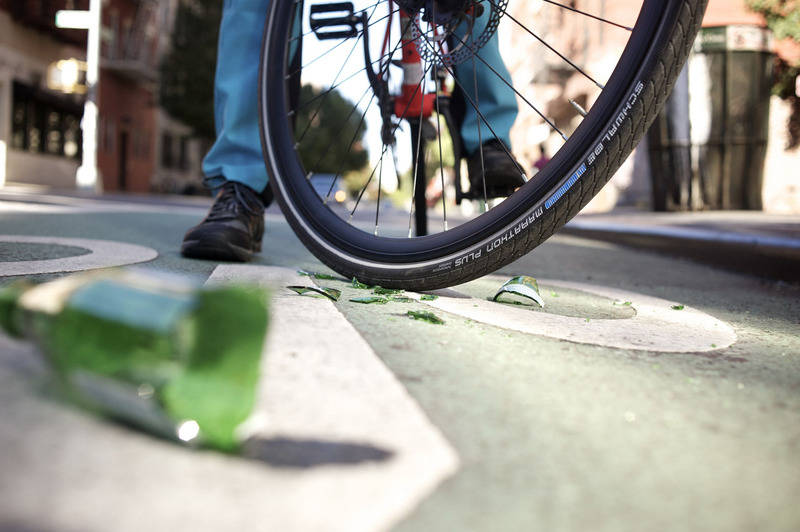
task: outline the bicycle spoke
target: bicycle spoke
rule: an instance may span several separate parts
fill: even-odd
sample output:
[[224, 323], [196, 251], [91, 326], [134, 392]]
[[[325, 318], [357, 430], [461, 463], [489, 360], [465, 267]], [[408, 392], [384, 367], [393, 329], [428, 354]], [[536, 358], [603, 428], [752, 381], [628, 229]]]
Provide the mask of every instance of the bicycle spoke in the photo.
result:
[[[316, 118], [328, 99], [329, 92], [320, 102], [320, 103], [313, 115], [308, 122], [305, 129], [297, 141], [298, 143], [302, 141]], [[355, 40], [354, 44], [333, 80], [333, 85], [337, 82], [350, 58], [357, 48], [359, 43], [363, 37], [363, 33]]]
[[592, 14], [585, 12], [573, 7], [569, 6], [550, 0], [541, 0], [550, 4], [585, 16], [608, 24], [631, 32], [633, 28], [626, 26]]
[[[346, 118], [343, 123], [347, 123], [358, 108], [358, 106], [366, 95], [368, 93], [372, 90], [371, 86], [367, 86], [367, 87]], [[330, 142], [323, 153], [318, 159], [314, 168], [318, 167], [330, 151], [334, 143]], [[386, 64], [386, 68], [388, 69], [392, 58], [399, 47], [396, 45], [389, 55], [389, 59]], [[335, 186], [335, 180], [329, 191], [325, 201], [327, 202], [333, 189]], [[369, 111], [369, 106], [375, 97], [374, 92], [366, 108], [365, 113]], [[314, 172], [307, 172], [307, 178], [310, 179]], [[361, 123], [362, 125], [365, 119], [365, 115], [362, 115]], [[380, 71], [381, 76], [385, 75], [385, 71]], [[360, 124], [355, 133], [359, 130], [361, 126]], [[310, 126], [312, 121], [308, 121]], [[350, 148], [352, 148], [352, 144], [351, 142]], [[356, 205], [357, 208], [358, 203]]]
[[[481, 177], [483, 193], [483, 212], [488, 212], [488, 196], [486, 182], [485, 162], [483, 144], [481, 121], [479, 119], [476, 124], [478, 136], [478, 148], [480, 153], [481, 171]], [[472, 61], [473, 71], [474, 93], [476, 101], [475, 105], [477, 111], [479, 107], [479, 97], [477, 77], [477, 63], [473, 55]], [[472, 180], [470, 175], [470, 187], [472, 187]], [[471, 37], [474, 45], [474, 33]]]
[[[356, 128], [353, 137], [349, 143], [347, 153], [351, 150], [357, 139], [359, 131], [363, 125], [371, 104], [377, 96], [373, 93], [361, 117], [359, 124]], [[334, 178], [324, 201], [324, 204], [328, 202], [335, 186], [344, 169], [346, 162], [343, 156], [340, 160], [340, 164], [339, 169]]]
[[[441, 131], [441, 117], [439, 97], [439, 86], [438, 73], [434, 73], [436, 86], [436, 96], [435, 100], [436, 106], [437, 135], [439, 154], [439, 161], [441, 181], [442, 191], [443, 219], [444, 232], [448, 231], [447, 210], [446, 192], [444, 170]], [[433, 16], [434, 38], [436, 35], [436, 4], [434, 1], [433, 8]]]
[[[479, 60], [494, 73], [496, 77], [512, 90], [533, 110], [544, 120], [548, 123], [548, 125], [562, 137], [564, 141], [568, 140], [567, 136], [548, 118], [532, 103], [508, 81], [491, 65], [479, 55], [477, 51], [473, 50], [473, 58], [477, 58]], [[466, 45], [463, 41], [454, 34], [453, 34], [459, 41]]]
[[[302, 34], [295, 37], [290, 38], [289, 41], [291, 43], [299, 39], [301, 39], [314, 33], [314, 30], [310, 30], [307, 32]], [[378, 2], [363, 9], [365, 11], [374, 8], [387, 0], [378, 0]], [[295, 4], [299, 3], [303, 0], [296, 0]], [[378, 22], [380, 21], [375, 21]]]
[[[310, 61], [306, 64], [301, 66], [297, 70], [286, 75], [286, 80], [306, 69], [310, 66], [331, 53], [347, 42], [347, 39], [342, 39], [341, 41]], [[391, 15], [386, 15], [366, 26], [370, 28], [375, 25], [388, 18]], [[358, 38], [364, 35], [365, 30], [361, 29], [356, 36]], [[394, 13], [399, 12], [399, 9], [393, 12]], [[370, 16], [374, 15], [374, 9], [373, 12]]]
[[[349, 81], [365, 72], [368, 67], [364, 67], [349, 75], [338, 83], [330, 87], [318, 95], [303, 103], [298, 106], [298, 110], [304, 109], [316, 101], [324, 97]], [[374, 66], [380, 63], [381, 59], [373, 61], [370, 65], [370, 67]], [[292, 116], [293, 112], [289, 112], [288, 116]]]
[[[483, 114], [469, 95], [466, 90], [456, 76], [454, 71], [443, 62], [442, 65], [452, 77], [455, 83], [461, 90], [463, 94], [483, 122], [489, 129], [495, 138], [500, 138], [497, 134], [486, 117]], [[506, 145], [501, 142], [500, 144], [507, 155], [513, 160], [513, 156]], [[441, 61], [442, 57], [438, 55], [434, 48], [433, 52]], [[562, 133], [562, 137], [567, 140], [565, 136]], [[430, 49], [430, 45], [425, 41], [427, 45]], [[500, 77], [501, 81], [503, 79], [501, 75]], [[557, 132], [559, 130], [554, 127]]]
[[[416, 96], [421, 86], [417, 85], [398, 121], [394, 126], [391, 132], [393, 138], [402, 123], [402, 121], [405, 119], [411, 104]], [[359, 205], [361, 198], [374, 177], [375, 173], [377, 170], [377, 164], [372, 170], [371, 174], [364, 186], [357, 202], [350, 216], [352, 219]], [[384, 157], [388, 146], [384, 145], [381, 156]], [[396, 176], [401, 175], [397, 171], [396, 154], [395, 156], [395, 166]], [[430, 66], [428, 70], [424, 71], [423, 76], [427, 75], [430, 69]], [[394, 146], [392, 146], [393, 155], [394, 153]]]
[[[371, 68], [382, 62], [384, 58], [382, 57], [371, 62], [370, 65], [362, 68], [349, 75], [341, 81], [325, 90], [324, 92], [303, 103], [298, 106], [298, 110], [302, 110], [314, 102], [340, 87], [340, 86], [365, 72], [369, 68]], [[401, 44], [400, 40], [390, 54], [391, 58], [399, 48]], [[390, 65], [390, 61], [386, 63], [385, 70], [382, 66], [381, 71], [385, 73]], [[294, 111], [290, 111], [289, 116], [293, 115]]]
[[[369, 86], [363, 93], [359, 99], [353, 107], [347, 117], [345, 118], [344, 123], [348, 122], [358, 108], [358, 106], [363, 100], [366, 95], [370, 92], [371, 88]], [[333, 146], [334, 144], [333, 142], [329, 143], [324, 152], [320, 155], [315, 164], [312, 168], [317, 168], [328, 154]], [[313, 171], [307, 173], [307, 178], [309, 179], [313, 176]]]
[[595, 80], [595, 79], [553, 47], [541, 38], [501, 7], [492, 0], [488, 0], [493, 6], [509, 18], [542, 44], [557, 55], [564, 61], [584, 76], [601, 89], [605, 89], [604, 85]]
[[384, 154], [382, 153], [380, 161], [379, 175], [378, 186], [378, 194], [376, 206], [376, 211], [375, 224], [374, 235], [379, 237], [379, 225], [380, 207], [382, 187], [383, 163], [384, 158]]

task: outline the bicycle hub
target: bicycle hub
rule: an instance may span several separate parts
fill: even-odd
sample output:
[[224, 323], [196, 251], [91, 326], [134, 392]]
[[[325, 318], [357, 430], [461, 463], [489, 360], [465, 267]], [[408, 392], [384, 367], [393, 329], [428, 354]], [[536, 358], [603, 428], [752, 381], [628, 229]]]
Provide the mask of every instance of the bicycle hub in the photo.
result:
[[401, 9], [410, 15], [416, 15], [422, 13], [422, 19], [427, 22], [434, 22], [437, 24], [447, 24], [455, 18], [463, 18], [464, 15], [475, 10], [479, 17], [482, 12], [482, 5], [474, 0], [397, 0], [396, 3]]

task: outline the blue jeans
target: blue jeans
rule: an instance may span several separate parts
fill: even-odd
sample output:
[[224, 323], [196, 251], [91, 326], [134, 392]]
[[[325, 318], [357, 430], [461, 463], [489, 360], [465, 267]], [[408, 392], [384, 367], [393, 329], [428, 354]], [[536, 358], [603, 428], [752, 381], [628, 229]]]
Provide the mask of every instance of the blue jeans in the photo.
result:
[[[258, 119], [258, 72], [263, 28], [270, 0], [224, 0], [218, 47], [218, 57], [215, 81], [215, 120], [217, 139], [202, 163], [207, 186], [213, 190], [219, 188], [225, 180], [240, 182], [260, 193], [267, 187], [268, 178], [262, 155]], [[481, 112], [499, 138], [510, 147], [510, 131], [518, 112], [515, 93], [504, 83], [481, 61], [469, 61], [455, 68], [456, 74], [467, 97], [467, 108], [461, 130], [462, 139], [467, 153], [475, 152], [479, 146], [479, 137], [485, 142], [493, 136], [469, 102], [478, 100]], [[497, 34], [480, 50], [480, 56], [509, 82], [511, 78], [500, 56]], [[477, 71], [478, 91], [476, 99], [473, 77], [473, 70]], [[486, 20], [477, 22], [479, 33]]]

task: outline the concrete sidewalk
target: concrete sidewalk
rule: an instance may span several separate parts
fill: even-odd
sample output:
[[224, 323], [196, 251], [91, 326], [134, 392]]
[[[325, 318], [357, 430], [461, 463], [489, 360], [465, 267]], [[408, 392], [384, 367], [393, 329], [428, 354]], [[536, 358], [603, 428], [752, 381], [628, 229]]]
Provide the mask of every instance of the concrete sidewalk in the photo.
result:
[[563, 233], [610, 242], [687, 258], [732, 270], [783, 281], [800, 282], [800, 216], [774, 215], [750, 211], [726, 211], [679, 213], [657, 213], [623, 209], [604, 214], [580, 214], [563, 229]]

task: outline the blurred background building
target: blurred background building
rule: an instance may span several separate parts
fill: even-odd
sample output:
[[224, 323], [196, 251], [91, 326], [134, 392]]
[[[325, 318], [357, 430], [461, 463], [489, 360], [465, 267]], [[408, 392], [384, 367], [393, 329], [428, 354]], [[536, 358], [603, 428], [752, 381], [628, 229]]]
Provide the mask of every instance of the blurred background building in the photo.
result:
[[[159, 65], [170, 44], [170, 36], [179, 0], [105, 0], [103, 4], [97, 161], [104, 191], [140, 192], [159, 191], [179, 192], [198, 183], [201, 150], [189, 127], [171, 118], [159, 105]], [[0, 183], [7, 181], [65, 188], [75, 188], [75, 175], [81, 159], [81, 134], [80, 125], [85, 90], [81, 90], [79, 66], [86, 56], [86, 31], [56, 29], [55, 18], [57, 10], [88, 10], [88, 0], [0, 0]], [[71, 87], [53, 87], [52, 77], [76, 77]]]
[[[800, 60], [800, 45], [796, 39], [774, 39], [764, 16], [751, 9], [760, 5], [788, 12], [800, 10], [796, 3], [779, 1], [711, 0], [694, 51], [668, 105], [644, 141], [600, 194], [586, 209], [600, 213], [624, 204], [659, 210], [760, 209], [770, 212], [800, 213], [800, 179], [797, 172], [787, 170], [800, 164], [798, 125], [800, 118], [800, 87], [795, 87]], [[600, 92], [592, 81], [521, 32], [504, 36], [508, 47], [519, 51], [506, 56], [516, 86], [528, 88], [536, 101], [550, 102], [544, 110], [564, 132], [572, 132], [582, 120], [576, 105], [589, 109]], [[627, 31], [583, 17], [578, 17], [543, 1], [509, 3], [509, 7], [520, 20], [537, 20], [536, 32], [555, 48], [574, 60], [589, 76], [601, 82], [607, 78], [628, 38]], [[530, 166], [541, 156], [541, 145], [550, 156], [562, 143], [560, 138], [532, 111], [520, 116], [512, 135], [515, 148]], [[642, 0], [574, 0], [568, 5], [632, 27]]]

